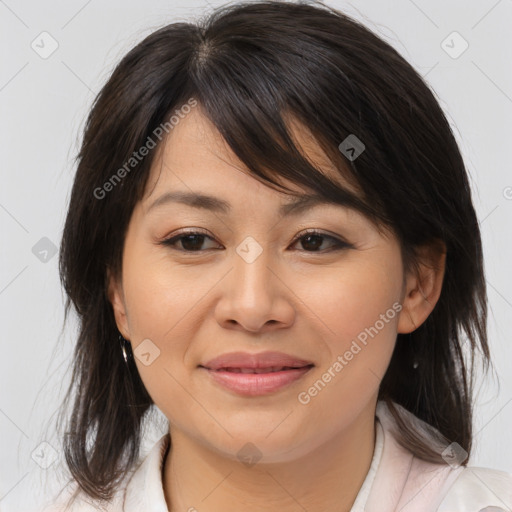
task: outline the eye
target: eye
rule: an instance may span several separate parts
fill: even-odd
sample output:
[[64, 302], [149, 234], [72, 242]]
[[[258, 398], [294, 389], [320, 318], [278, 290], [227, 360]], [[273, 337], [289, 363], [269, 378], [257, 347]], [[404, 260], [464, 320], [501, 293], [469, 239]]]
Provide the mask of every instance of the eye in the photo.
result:
[[[333, 236], [314, 229], [311, 229], [301, 233], [292, 241], [292, 246], [301, 241], [304, 252], [325, 252], [331, 250], [341, 250], [354, 247], [352, 245]], [[196, 229], [180, 233], [170, 238], [162, 240], [159, 244], [170, 247], [179, 251], [188, 253], [216, 249], [215, 247], [203, 247], [205, 240], [214, 241], [207, 233], [201, 230]], [[325, 241], [330, 242], [330, 249], [323, 247]]]
[[299, 242], [301, 242], [303, 248], [309, 247], [305, 252], [325, 252], [330, 249], [321, 248], [325, 239], [331, 242], [331, 250], [340, 250], [354, 247], [352, 245], [335, 237], [314, 229], [311, 229], [301, 233], [295, 238], [293, 245]]
[[[214, 240], [204, 232], [196, 229], [197, 230], [184, 232], [178, 235], [162, 241], [160, 243], [165, 246], [169, 246], [183, 252], [202, 252], [201, 249], [205, 239]], [[181, 243], [181, 248], [176, 246]]]

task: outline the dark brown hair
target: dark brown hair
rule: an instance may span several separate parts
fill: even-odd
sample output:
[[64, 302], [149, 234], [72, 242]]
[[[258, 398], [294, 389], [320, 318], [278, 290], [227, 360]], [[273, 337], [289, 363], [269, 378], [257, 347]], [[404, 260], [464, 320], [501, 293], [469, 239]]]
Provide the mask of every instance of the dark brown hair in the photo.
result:
[[[358, 209], [379, 226], [389, 227], [400, 240], [406, 270], [414, 268], [416, 247], [442, 240], [448, 253], [441, 298], [427, 320], [409, 336], [399, 334], [390, 365], [380, 385], [379, 399], [386, 400], [401, 426], [400, 442], [423, 460], [442, 462], [441, 456], [412, 425], [401, 421], [397, 403], [438, 430], [445, 440], [458, 443], [470, 454], [472, 441], [472, 400], [475, 353], [480, 351], [487, 366], [490, 360], [486, 331], [487, 304], [480, 234], [465, 167], [451, 129], [435, 97], [420, 75], [388, 44], [359, 23], [330, 7], [268, 1], [234, 4], [216, 10], [198, 24], [172, 23], [149, 35], [122, 59], [97, 97], [87, 119], [61, 245], [60, 276], [67, 296], [66, 319], [72, 305], [79, 317], [79, 333], [75, 351], [72, 380], [65, 401], [74, 400], [64, 439], [65, 458], [73, 479], [89, 497], [107, 501], [139, 456], [142, 425], [153, 403], [134, 367], [126, 367], [117, 340], [119, 335], [107, 291], [107, 269], [119, 276], [125, 235], [135, 204], [142, 198], [156, 150], [152, 151], [103, 193], [97, 193], [132, 156], [176, 110], [193, 98], [253, 175], [270, 186], [281, 188], [276, 178], [283, 177], [330, 200]], [[339, 170], [363, 191], [362, 199], [329, 179], [305, 158], [290, 136], [288, 120], [293, 118], [308, 128]], [[365, 150], [353, 161], [337, 148], [351, 134], [365, 144]]]

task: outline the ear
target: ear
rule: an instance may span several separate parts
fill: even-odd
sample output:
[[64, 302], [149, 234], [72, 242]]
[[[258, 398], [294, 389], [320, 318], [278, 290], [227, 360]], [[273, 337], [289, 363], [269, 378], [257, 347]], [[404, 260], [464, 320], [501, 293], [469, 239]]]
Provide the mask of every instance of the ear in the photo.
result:
[[433, 310], [440, 296], [444, 277], [446, 261], [446, 245], [441, 240], [436, 240], [428, 244], [416, 248], [418, 261], [414, 270], [409, 272], [405, 279], [405, 293], [398, 323], [398, 333], [409, 333], [417, 329], [428, 317]]
[[113, 308], [115, 319], [118, 329], [125, 339], [130, 340], [130, 333], [128, 323], [125, 301], [121, 280], [115, 278], [111, 272], [110, 267], [107, 270], [108, 296]]

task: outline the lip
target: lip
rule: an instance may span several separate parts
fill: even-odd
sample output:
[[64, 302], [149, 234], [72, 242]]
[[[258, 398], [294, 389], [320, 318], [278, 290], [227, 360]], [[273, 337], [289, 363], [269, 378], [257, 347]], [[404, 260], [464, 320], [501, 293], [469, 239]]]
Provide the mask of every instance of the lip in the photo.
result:
[[[279, 352], [266, 352], [255, 354], [240, 352], [234, 352], [219, 356], [198, 367], [204, 370], [218, 384], [238, 394], [246, 396], [258, 396], [270, 394], [282, 389], [300, 379], [315, 366], [312, 362]], [[257, 369], [260, 373], [249, 373]]]
[[273, 367], [294, 367], [298, 368], [314, 364], [310, 361], [306, 360], [280, 352], [272, 352], [269, 351], [253, 354], [245, 352], [234, 352], [223, 354], [204, 363], [199, 365], [211, 370], [219, 370], [224, 368], [257, 369]]

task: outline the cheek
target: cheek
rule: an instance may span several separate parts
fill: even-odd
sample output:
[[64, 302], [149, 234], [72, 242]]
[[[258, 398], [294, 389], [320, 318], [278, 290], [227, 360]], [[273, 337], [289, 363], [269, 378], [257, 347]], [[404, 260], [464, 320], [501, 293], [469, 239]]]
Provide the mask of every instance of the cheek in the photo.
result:
[[397, 326], [400, 304], [400, 274], [393, 276], [389, 274], [384, 278], [382, 272], [368, 272], [364, 274], [357, 274], [341, 279], [331, 289], [331, 300], [324, 296], [319, 295], [320, 315], [324, 324], [328, 326], [328, 330], [324, 328], [322, 338], [327, 350], [321, 366], [315, 374], [305, 382], [297, 399], [300, 409], [304, 416], [305, 429], [313, 436], [316, 431], [327, 437], [344, 428], [348, 428], [349, 424], [360, 414], [363, 408], [377, 396], [380, 384], [389, 364], [395, 346]]
[[130, 329], [136, 336], [153, 338], [163, 341], [163, 337], [183, 319], [202, 295], [204, 295], [203, 288], [208, 287], [208, 279], [195, 278], [190, 276], [190, 269], [177, 267], [166, 257], [165, 252], [160, 249], [145, 245], [141, 241], [137, 244], [127, 242], [123, 270], [123, 278], [125, 295], [128, 311]]
[[[169, 387], [171, 378], [165, 370], [171, 371], [171, 362], [182, 362], [187, 346], [187, 337], [193, 335], [188, 324], [189, 332], [185, 337], [183, 331], [187, 323], [183, 321], [191, 307], [194, 298], [179, 272], [171, 272], [168, 261], [155, 255], [155, 251], [134, 243], [128, 237], [123, 264], [123, 285], [127, 311], [127, 318], [131, 335], [132, 347], [139, 373], [149, 393], [158, 404], [159, 389]], [[151, 354], [145, 358], [141, 355], [147, 353]], [[164, 341], [172, 338], [173, 343]]]
[[373, 254], [355, 255], [353, 259], [336, 269], [329, 269], [325, 276], [302, 280], [305, 288], [298, 292], [307, 306], [319, 317], [323, 335], [332, 340], [331, 346], [341, 350], [348, 341], [356, 338], [361, 333], [378, 323], [377, 329], [387, 336], [396, 328], [397, 315], [393, 305], [398, 308], [402, 289], [402, 277], [400, 259], [394, 251], [390, 251], [377, 257]]
[[402, 286], [401, 260], [397, 251], [381, 252], [378, 257], [368, 252], [364, 257], [360, 256], [331, 274], [330, 282], [321, 280], [309, 288], [308, 303], [320, 319], [321, 338], [328, 352], [314, 378], [309, 379], [304, 388], [303, 403], [309, 400], [321, 419], [329, 424], [338, 420], [341, 409], [332, 408], [329, 404], [345, 404], [350, 408], [366, 402], [375, 393], [388, 366], [395, 344]]

